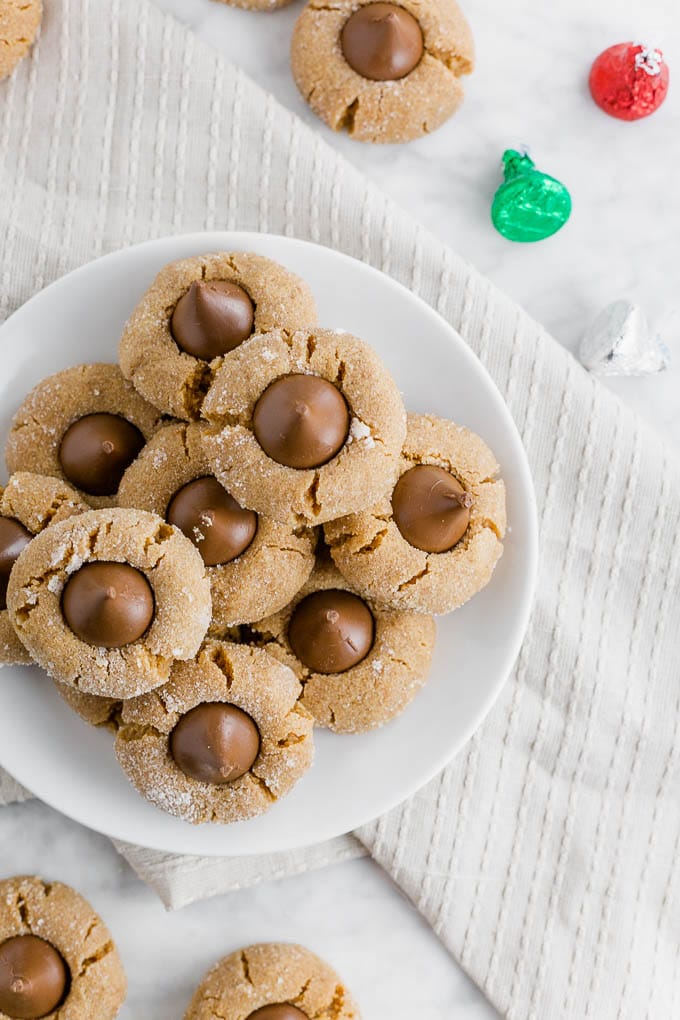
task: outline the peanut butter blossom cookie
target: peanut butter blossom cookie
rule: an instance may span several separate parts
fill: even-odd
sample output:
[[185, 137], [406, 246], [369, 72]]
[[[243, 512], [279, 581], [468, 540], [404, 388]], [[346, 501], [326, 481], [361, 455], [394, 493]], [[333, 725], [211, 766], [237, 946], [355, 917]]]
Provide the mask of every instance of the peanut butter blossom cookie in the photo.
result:
[[4, 489], [0, 489], [0, 664], [31, 664], [32, 658], [19, 639], [12, 624], [6, 601], [9, 578], [15, 562], [34, 536], [50, 525], [90, 509], [81, 501], [76, 491], [72, 487], [58, 479], [41, 476], [26, 472], [18, 472], [12, 476]]
[[502, 553], [506, 524], [505, 489], [494, 454], [475, 432], [436, 416], [410, 414], [408, 420], [408, 431], [401, 458], [399, 479], [393, 489], [369, 511], [326, 524], [325, 533], [336, 566], [359, 593], [392, 607], [440, 614], [456, 609], [487, 585]]
[[190, 659], [197, 651], [211, 620], [210, 587], [199, 552], [185, 536], [154, 514], [132, 509], [108, 509], [88, 512], [47, 528], [28, 545], [13, 567], [7, 593], [7, 605], [13, 626], [34, 660], [56, 680], [85, 693], [119, 699], [132, 697], [165, 683], [174, 659]]
[[261, 256], [247, 253], [217, 253], [180, 260], [164, 267], [131, 316], [121, 339], [119, 354], [121, 369], [143, 397], [168, 414], [187, 420], [198, 419], [206, 392], [224, 358], [252, 335], [266, 332], [275, 327], [297, 329], [314, 325], [317, 320], [315, 304], [307, 284], [281, 265]]
[[9, 76], [20, 61], [28, 52], [36, 37], [42, 16], [42, 0], [3, 0], [0, 4], [0, 80]]
[[67, 369], [45, 379], [32, 390], [15, 415], [5, 451], [9, 471], [30, 471], [60, 478], [78, 489], [83, 500], [95, 508], [115, 505], [118, 486], [123, 473], [159, 425], [161, 413], [140, 397], [129, 382], [124, 379], [118, 367], [110, 364], [91, 364]]
[[215, 476], [240, 504], [294, 526], [317, 524], [371, 505], [396, 479], [399, 452], [405, 433], [405, 413], [399, 391], [387, 368], [369, 345], [349, 334], [320, 330], [292, 332], [277, 330], [244, 343], [220, 368], [203, 405], [203, 414], [214, 427], [206, 436], [206, 445]]
[[87, 901], [71, 888], [60, 883], [49, 883], [35, 877], [15, 877], [0, 882], [0, 1020], [93, 1020], [114, 1020], [125, 1000], [127, 985], [121, 961], [108, 929]]
[[363, 732], [382, 725], [402, 712], [425, 683], [430, 669], [436, 634], [434, 618], [426, 614], [386, 608], [372, 600], [359, 597], [332, 564], [321, 560], [308, 582], [285, 610], [252, 626], [251, 632], [267, 651], [290, 666], [303, 685], [301, 701], [319, 724], [340, 732]]
[[361, 1020], [358, 1008], [339, 975], [325, 962], [302, 946], [272, 943], [249, 946], [222, 959], [207, 973], [194, 995], [183, 1020], [294, 1020]]
[[227, 627], [260, 619], [286, 605], [306, 581], [314, 565], [316, 534], [311, 529], [283, 524], [243, 507], [214, 476], [205, 443], [207, 425], [179, 423], [160, 429], [125, 475], [119, 490], [119, 505], [151, 510], [176, 526], [194, 543], [203, 558], [211, 585], [213, 609], [213, 628], [220, 631]]
[[292, 671], [261, 649], [208, 640], [194, 661], [175, 664], [170, 681], [156, 691], [124, 703], [121, 726], [115, 739], [118, 761], [138, 791], [154, 805], [193, 824], [209, 822], [229, 823], [261, 814], [287, 793], [310, 767], [313, 757], [312, 718], [298, 702], [301, 688]]
[[463, 100], [464, 92], [461, 78], [473, 69], [474, 47], [469, 25], [455, 0], [400, 0], [399, 4], [367, 0], [310, 0], [294, 28], [291, 57], [293, 73], [299, 89], [314, 111], [334, 130], [346, 130], [355, 139], [372, 142], [403, 142], [431, 132], [453, 115]]

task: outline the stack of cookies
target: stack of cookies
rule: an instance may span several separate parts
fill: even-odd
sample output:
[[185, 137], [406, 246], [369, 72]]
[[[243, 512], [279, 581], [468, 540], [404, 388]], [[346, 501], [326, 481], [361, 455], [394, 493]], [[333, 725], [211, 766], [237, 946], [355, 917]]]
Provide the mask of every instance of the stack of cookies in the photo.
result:
[[355, 336], [318, 327], [314, 300], [306, 283], [283, 267], [253, 253], [218, 253], [183, 260], [164, 267], [131, 316], [120, 343], [120, 365], [83, 365], [60, 372], [34, 387], [15, 416], [5, 453], [11, 477], [0, 499], [0, 662], [41, 665], [69, 705], [88, 722], [115, 730], [117, 759], [138, 791], [154, 805], [192, 823], [237, 821], [262, 813], [290, 790], [312, 764], [314, 724], [345, 734], [371, 730], [401, 714], [427, 679], [435, 641], [435, 615], [455, 610], [486, 585], [500, 556], [505, 528], [505, 493], [494, 455], [481, 439], [464, 427], [429, 415], [407, 415], [396, 383], [371, 346]]

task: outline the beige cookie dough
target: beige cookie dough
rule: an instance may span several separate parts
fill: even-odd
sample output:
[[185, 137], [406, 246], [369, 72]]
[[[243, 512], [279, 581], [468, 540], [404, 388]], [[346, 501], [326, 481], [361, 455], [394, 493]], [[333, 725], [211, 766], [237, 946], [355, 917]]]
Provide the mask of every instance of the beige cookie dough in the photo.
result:
[[[208, 640], [193, 661], [174, 665], [170, 682], [158, 690], [124, 704], [121, 725], [116, 738], [116, 751], [119, 762], [134, 786], [147, 800], [161, 809], [194, 824], [210, 822], [229, 823], [259, 815], [290, 791], [311, 765], [313, 757], [313, 719], [298, 703], [301, 688], [292, 671], [261, 649]], [[247, 713], [257, 725], [261, 740], [260, 751], [250, 770], [233, 782], [219, 786], [199, 781], [186, 775], [176, 764], [170, 752], [169, 737], [182, 716], [200, 704], [213, 702], [229, 703]]]
[[116, 732], [120, 724], [123, 703], [121, 700], [84, 693], [68, 685], [53, 681], [56, 691], [65, 703], [82, 719], [89, 724], [98, 728], [103, 728]]
[[[121, 416], [137, 427], [147, 441], [157, 428], [161, 418], [160, 412], [140, 397], [130, 383], [126, 381], [117, 365], [100, 363], [81, 365], [67, 369], [44, 379], [30, 392], [15, 415], [5, 450], [6, 463], [10, 472], [30, 471], [68, 481], [59, 462], [60, 443], [68, 428], [76, 421], [90, 414], [107, 413]], [[80, 491], [81, 500], [96, 508], [115, 505], [115, 496], [96, 496]]]
[[218, 0], [218, 1], [234, 7], [256, 11], [272, 11], [286, 6], [290, 4], [293, 0]]
[[311, 0], [301, 13], [293, 34], [291, 56], [293, 74], [302, 95], [317, 115], [335, 131], [346, 130], [353, 139], [368, 142], [405, 142], [434, 131], [454, 114], [465, 96], [461, 78], [472, 71], [474, 62], [474, 44], [469, 26], [456, 0], [399, 0], [398, 5], [415, 17], [423, 33], [424, 53], [419, 63], [407, 76], [394, 81], [375, 81], [358, 74], [345, 59], [341, 43], [342, 28], [354, 11], [369, 4], [374, 0]]
[[250, 946], [233, 953], [221, 960], [210, 969], [194, 994], [183, 1020], [247, 1020], [254, 1012], [267, 1006], [290, 1004], [312, 1020], [361, 1020], [359, 1009], [338, 974], [328, 964], [306, 948], [291, 944], [271, 943]]
[[394, 607], [438, 614], [446, 613], [462, 605], [488, 584], [503, 550], [502, 541], [506, 528], [505, 485], [497, 476], [499, 468], [494, 454], [479, 436], [462, 426], [435, 416], [410, 414], [408, 420], [408, 432], [400, 463], [400, 475], [419, 464], [436, 465], [453, 474], [473, 498], [468, 529], [462, 539], [447, 553], [427, 553], [410, 545], [402, 535], [392, 517], [391, 492], [368, 511], [326, 524], [325, 533], [335, 564], [359, 593]]
[[35, 40], [42, 18], [42, 0], [0, 0], [0, 79], [7, 78], [27, 53]]
[[[60, 953], [70, 973], [70, 986], [62, 1004], [45, 1016], [44, 1020], [115, 1020], [126, 997], [127, 983], [121, 960], [108, 928], [87, 901], [73, 889], [58, 882], [49, 882], [37, 877], [21, 876], [0, 881], [0, 944], [18, 936], [32, 935], [47, 941]], [[0, 1020], [11, 1020], [1, 1010]]]
[[298, 603], [312, 592], [331, 589], [355, 591], [332, 563], [322, 558], [307, 583], [285, 610], [251, 627], [251, 637], [292, 669], [304, 687], [301, 702], [318, 724], [341, 733], [357, 733], [377, 728], [400, 714], [414, 698], [426, 681], [430, 670], [436, 635], [434, 617], [421, 613], [388, 609], [370, 599], [365, 600], [375, 620], [374, 643], [367, 657], [345, 672], [327, 675], [313, 672], [296, 658], [288, 640], [288, 625]]
[[[59, 522], [89, 509], [72, 487], [58, 479], [25, 472], [17, 472], [10, 479], [4, 489], [0, 488], [0, 516], [16, 520], [33, 535], [38, 534], [50, 525]], [[32, 662], [30, 655], [19, 639], [13, 626], [7, 609], [1, 609], [0, 614], [0, 664], [26, 665]]]
[[[139, 510], [110, 508], [86, 513], [54, 525], [37, 536], [21, 554], [10, 576], [7, 603], [12, 623], [31, 656], [51, 677], [84, 693], [119, 699], [134, 697], [166, 682], [173, 660], [195, 656], [211, 620], [210, 586], [199, 554], [189, 539], [155, 515]], [[127, 563], [144, 574], [154, 592], [155, 610], [151, 625], [139, 640], [119, 648], [98, 648], [78, 638], [66, 623], [61, 608], [61, 593], [70, 576], [84, 565], [97, 561]]]
[[[206, 567], [211, 586], [213, 607], [213, 627], [218, 632], [229, 626], [252, 622], [283, 608], [308, 579], [314, 564], [317, 535], [312, 529], [279, 523], [260, 513], [254, 539], [243, 553], [228, 563]], [[202, 423], [177, 423], [159, 430], [123, 478], [119, 491], [119, 505], [141, 508], [165, 517], [169, 503], [177, 491], [192, 481], [213, 474], [205, 443], [206, 425]], [[200, 551], [201, 532], [194, 541]]]
[[32, 658], [19, 639], [10, 620], [7, 610], [1, 610], [0, 615], [0, 665], [31, 665]]
[[198, 419], [206, 392], [225, 357], [219, 357], [207, 363], [181, 350], [171, 335], [170, 322], [176, 304], [195, 281], [217, 280], [235, 283], [248, 293], [254, 305], [254, 334], [265, 333], [278, 326], [296, 330], [317, 323], [316, 305], [306, 283], [286, 268], [264, 257], [249, 253], [215, 253], [185, 259], [165, 266], [141, 300], [125, 327], [119, 351], [121, 369], [143, 397], [166, 413], [185, 420]]
[[[390, 490], [396, 478], [399, 453], [405, 434], [405, 413], [398, 387], [383, 362], [368, 344], [350, 334], [321, 329], [289, 333], [280, 329], [249, 341], [236, 350], [219, 371], [204, 403], [203, 414], [216, 429], [205, 438], [215, 475], [241, 504], [292, 525], [315, 525], [370, 506], [385, 492]], [[300, 470], [284, 466], [267, 457], [253, 433], [253, 410], [260, 396], [279, 376], [300, 373], [320, 376], [335, 385], [346, 399], [352, 420], [347, 440], [333, 460], [316, 469]]]

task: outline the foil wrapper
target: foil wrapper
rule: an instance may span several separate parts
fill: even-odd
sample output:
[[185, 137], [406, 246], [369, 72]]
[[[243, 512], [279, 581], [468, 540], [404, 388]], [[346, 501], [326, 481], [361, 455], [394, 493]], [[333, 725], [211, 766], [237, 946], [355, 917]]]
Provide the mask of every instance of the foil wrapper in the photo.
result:
[[659, 335], [650, 331], [646, 316], [641, 307], [626, 300], [618, 300], [605, 308], [593, 322], [582, 339], [579, 354], [582, 364], [594, 374], [604, 376], [642, 376], [655, 374], [667, 369], [670, 363], [669, 351]]
[[491, 208], [491, 218], [496, 229], [509, 240], [519, 242], [535, 242], [551, 236], [564, 226], [571, 214], [572, 202], [568, 190], [560, 181], [538, 170], [527, 152], [508, 149], [503, 154], [504, 181], [496, 191]]
[[611, 116], [626, 121], [638, 120], [655, 112], [665, 100], [668, 92], [670, 72], [661, 50], [640, 43], [628, 42], [611, 46], [597, 57], [592, 66], [589, 77], [589, 85], [592, 97], [599, 107]]

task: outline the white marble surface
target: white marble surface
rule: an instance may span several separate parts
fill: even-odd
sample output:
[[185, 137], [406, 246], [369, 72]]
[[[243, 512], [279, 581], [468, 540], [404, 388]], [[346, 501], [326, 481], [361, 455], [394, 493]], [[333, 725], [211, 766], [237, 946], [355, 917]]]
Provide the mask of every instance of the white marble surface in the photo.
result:
[[[233, 9], [211, 0], [155, 0], [161, 7], [177, 15], [312, 125], [399, 202], [518, 301], [572, 351], [588, 323], [602, 307], [621, 295], [642, 303], [676, 355], [676, 367], [662, 379], [615, 381], [612, 386], [680, 448], [680, 319], [676, 277], [680, 245], [680, 190], [672, 185], [680, 164], [679, 95], [673, 85], [664, 108], [648, 120], [629, 125], [607, 117], [592, 103], [587, 88], [587, 74], [593, 58], [608, 45], [633, 38], [661, 46], [680, 76], [680, 6], [670, 0], [462, 0], [478, 45], [477, 71], [468, 79], [466, 103], [453, 121], [430, 137], [405, 146], [367, 146], [333, 134], [316, 119], [298, 94], [289, 69], [288, 42], [301, 2], [268, 15]], [[514, 245], [497, 235], [489, 223], [490, 200], [500, 179], [500, 159], [504, 148], [527, 144], [538, 167], [562, 179], [571, 191], [575, 209], [570, 223], [556, 237], [535, 245]]]
[[[251, 14], [205, 0], [155, 0], [189, 24], [318, 129], [396, 199], [524, 305], [572, 350], [589, 320], [609, 301], [623, 295], [643, 303], [675, 354], [676, 367], [662, 378], [617, 381], [611, 385], [677, 447], [680, 443], [680, 402], [677, 398], [680, 357], [677, 274], [680, 257], [680, 193], [672, 187], [680, 161], [679, 102], [674, 89], [664, 109], [648, 121], [631, 126], [607, 119], [590, 101], [584, 84], [591, 59], [605, 46], [631, 37], [662, 45], [672, 66], [678, 59], [680, 8], [669, 0], [553, 0], [540, 4], [530, 0], [466, 0], [479, 49], [478, 69], [468, 86], [468, 101], [456, 119], [436, 135], [406, 147], [372, 148], [335, 137], [316, 121], [297, 95], [287, 62], [288, 38], [300, 4], [273, 14]], [[139, 883], [107, 842], [34, 803], [0, 811], [0, 874], [39, 871], [75, 884], [106, 917], [121, 947], [130, 981], [130, 994], [121, 1020], [179, 1020], [195, 982], [214, 958], [250, 940], [299, 939], [334, 962], [361, 1000], [365, 1020], [488, 1020], [496, 1015], [452, 963], [431, 932], [376, 867], [366, 860], [200, 904], [168, 917], [152, 893]], [[494, 233], [487, 218], [503, 148], [528, 143], [539, 166], [566, 181], [574, 198], [573, 220], [557, 237], [535, 246], [513, 246]]]
[[28, 872], [48, 875], [77, 887], [105, 918], [121, 951], [129, 982], [129, 995], [119, 1020], [181, 1020], [199, 978], [220, 955], [257, 941], [300, 941], [334, 964], [361, 1003], [364, 1020], [484, 1020], [497, 1016], [457, 968], [425, 923], [371, 861], [361, 860], [197, 904], [169, 916], [153, 893], [137, 879], [107, 839], [82, 828], [35, 801], [0, 809], [0, 877]]

